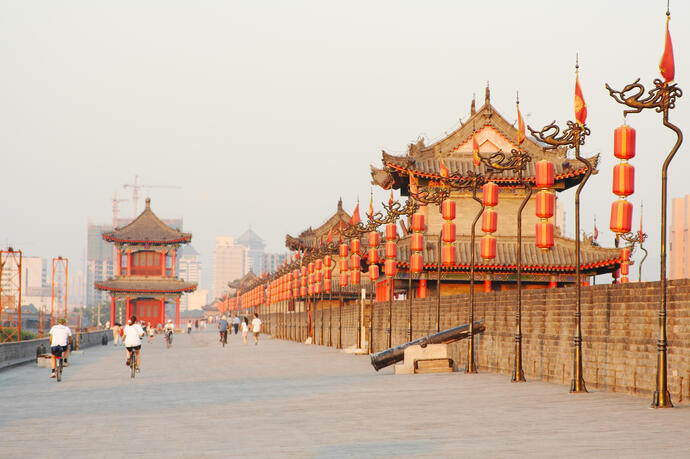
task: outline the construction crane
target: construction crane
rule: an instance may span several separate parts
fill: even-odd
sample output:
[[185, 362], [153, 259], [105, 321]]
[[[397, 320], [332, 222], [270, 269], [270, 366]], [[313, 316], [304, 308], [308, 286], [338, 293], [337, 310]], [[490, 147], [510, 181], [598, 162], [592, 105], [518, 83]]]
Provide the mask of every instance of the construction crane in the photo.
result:
[[162, 188], [175, 189], [179, 189], [182, 187], [176, 186], [152, 185], [143, 185], [138, 183], [138, 175], [135, 175], [134, 184], [124, 184], [123, 189], [132, 188], [132, 193], [133, 211], [134, 209], [133, 217], [136, 218], [138, 214], [138, 198], [140, 189]]
[[119, 205], [120, 202], [126, 202], [129, 200], [125, 199], [118, 199], [117, 192], [115, 192], [112, 200], [113, 222], [113, 229], [116, 229], [118, 225], [118, 221]]

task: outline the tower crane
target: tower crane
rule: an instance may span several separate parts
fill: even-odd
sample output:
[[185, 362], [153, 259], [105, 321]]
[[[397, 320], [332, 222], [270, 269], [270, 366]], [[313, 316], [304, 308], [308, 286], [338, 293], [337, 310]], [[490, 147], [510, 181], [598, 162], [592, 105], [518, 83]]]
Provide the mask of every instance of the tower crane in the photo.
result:
[[123, 189], [132, 188], [132, 198], [134, 214], [134, 219], [138, 214], [138, 198], [140, 189], [162, 188], [175, 189], [179, 189], [182, 187], [176, 186], [154, 185], [143, 185], [138, 182], [138, 175], [135, 175], [134, 184], [124, 184]]
[[113, 229], [116, 229], [118, 225], [118, 221], [119, 205], [120, 202], [126, 202], [129, 200], [125, 199], [118, 199], [117, 192], [115, 192], [112, 200], [113, 222]]

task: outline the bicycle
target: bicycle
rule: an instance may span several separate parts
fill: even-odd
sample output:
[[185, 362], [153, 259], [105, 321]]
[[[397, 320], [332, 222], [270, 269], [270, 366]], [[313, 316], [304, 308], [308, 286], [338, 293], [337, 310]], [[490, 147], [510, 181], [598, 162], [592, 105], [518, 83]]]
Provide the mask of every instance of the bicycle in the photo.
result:
[[171, 331], [166, 331], [165, 333], [167, 345], [167, 346], [169, 349], [172, 345], [173, 336], [173, 332]]
[[55, 370], [56, 376], [56, 382], [60, 382], [61, 380], [63, 367], [62, 356], [62, 350], [60, 350], [59, 353], [55, 354], [56, 364]]
[[129, 364], [129, 365], [131, 372], [131, 379], [135, 378], [137, 362], [136, 361], [136, 350], [132, 349], [130, 353]]
[[220, 334], [221, 338], [220, 340], [224, 348], [227, 343], [227, 338], [228, 334], [227, 330], [223, 330], [225, 331], [220, 331]]

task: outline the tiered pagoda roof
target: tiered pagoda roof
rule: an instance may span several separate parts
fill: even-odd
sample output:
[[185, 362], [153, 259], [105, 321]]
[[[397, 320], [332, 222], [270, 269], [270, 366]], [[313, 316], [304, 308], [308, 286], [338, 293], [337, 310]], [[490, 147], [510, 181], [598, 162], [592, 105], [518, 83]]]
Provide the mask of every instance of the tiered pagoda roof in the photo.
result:
[[336, 213], [331, 216], [324, 224], [315, 229], [309, 228], [301, 233], [298, 237], [294, 237], [288, 234], [286, 236], [286, 247], [293, 251], [317, 247], [321, 239], [325, 240], [331, 229], [335, 238], [340, 231], [348, 227], [350, 222], [351, 216], [343, 209], [342, 202], [342, 198], [338, 202]]
[[116, 228], [111, 232], [103, 233], [104, 240], [118, 244], [133, 244], [162, 245], [188, 243], [191, 241], [191, 234], [182, 232], [167, 225], [154, 214], [150, 207], [150, 198], [146, 198], [146, 205], [145, 209], [137, 218], [127, 225], [121, 228]]
[[[392, 155], [382, 151], [383, 168], [371, 167], [372, 183], [386, 189], [394, 188], [407, 191], [410, 173], [419, 178], [422, 186], [440, 178], [440, 157], [451, 173], [465, 174], [470, 171], [486, 174], [486, 167], [483, 163], [477, 168], [473, 163], [473, 132], [478, 140], [480, 153], [484, 155], [501, 152], [509, 156], [512, 149], [517, 149], [517, 128], [500, 115], [490, 103], [490, 93], [487, 87], [485, 103], [477, 112], [472, 104], [471, 117], [457, 129], [442, 139], [428, 146], [422, 140], [409, 145], [407, 155]], [[526, 180], [534, 182], [535, 176], [535, 163], [543, 159], [553, 162], [555, 167], [555, 189], [562, 190], [575, 186], [580, 182], [586, 171], [585, 163], [572, 158], [566, 158], [566, 148], [548, 149], [528, 136], [520, 147], [533, 158], [524, 174]], [[518, 181], [517, 174], [511, 171], [492, 174], [492, 179], [501, 186], [510, 186]], [[598, 154], [589, 158], [595, 174], [599, 158]]]
[[161, 294], [168, 294], [192, 292], [196, 289], [197, 284], [186, 282], [178, 278], [150, 276], [122, 276], [94, 283], [97, 289], [110, 291], [114, 293]]

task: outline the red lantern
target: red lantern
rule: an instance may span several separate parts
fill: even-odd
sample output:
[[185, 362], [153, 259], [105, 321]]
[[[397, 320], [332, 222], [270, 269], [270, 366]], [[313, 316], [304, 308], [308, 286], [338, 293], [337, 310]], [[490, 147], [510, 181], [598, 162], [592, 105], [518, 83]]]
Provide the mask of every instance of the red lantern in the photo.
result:
[[447, 266], [452, 266], [456, 264], [456, 252], [454, 244], [447, 244], [442, 247], [442, 265]]
[[360, 271], [361, 260], [361, 257], [358, 255], [352, 255], [351, 257], [351, 261], [350, 265], [352, 270]]
[[498, 190], [499, 188], [497, 184], [493, 182], [488, 182], [483, 185], [483, 204], [487, 207], [495, 207], [498, 203]]
[[340, 273], [345, 272], [349, 270], [349, 262], [348, 258], [344, 258], [340, 260]]
[[377, 280], [379, 277], [379, 269], [378, 265], [374, 264], [373, 264], [369, 266], [369, 278], [372, 282], [373, 281]]
[[626, 247], [621, 249], [621, 257], [622, 261], [628, 261], [630, 260], [631, 250], [630, 248]]
[[315, 268], [315, 263], [313, 262], [309, 262], [308, 265], [308, 271], [311, 275], [314, 272]]
[[331, 273], [332, 269], [331, 267], [332, 261], [331, 257], [328, 255], [324, 257], [323, 262], [324, 275], [325, 279], [331, 279]]
[[397, 245], [396, 243], [392, 241], [388, 241], [385, 245], [385, 257], [388, 258], [396, 258], [397, 254]]
[[301, 266], [300, 271], [300, 276], [305, 277], [307, 274], [307, 268], [305, 266]]
[[618, 127], [614, 132], [614, 156], [622, 160], [627, 160], [635, 157], [635, 153], [636, 133], [635, 129], [625, 125]]
[[314, 273], [310, 273], [308, 276], [308, 284], [313, 284], [314, 282]]
[[322, 270], [323, 266], [322, 261], [321, 259], [317, 259], [316, 261], [315, 259], [315, 267], [316, 271], [318, 271]]
[[491, 280], [485, 280], [484, 283], [484, 287], [483, 291], [489, 293], [487, 292], [491, 292], [491, 284], [492, 286]]
[[413, 214], [412, 219], [412, 226], [411, 224], [412, 231], [419, 232], [423, 232], [425, 224], [424, 223], [424, 214], [419, 212], [417, 212]]
[[536, 234], [536, 246], [541, 249], [546, 250], [550, 249], [554, 244], [554, 232], [552, 223], [542, 221], [537, 223], [535, 228]]
[[419, 252], [423, 251], [424, 247], [424, 238], [423, 234], [419, 233], [416, 233], [411, 236], [411, 250], [414, 252]]
[[329, 278], [328, 277], [324, 283], [324, 292], [326, 293], [330, 293], [332, 290], [331, 279]]
[[348, 285], [348, 277], [349, 277], [347, 272], [341, 272], [340, 274], [339, 285], [342, 287], [344, 287]]
[[447, 222], [442, 225], [442, 241], [447, 243], [451, 243], [455, 241], [456, 237], [456, 228], [455, 223]]
[[554, 175], [555, 177], [554, 165], [552, 162], [545, 160], [540, 160], [535, 165], [535, 173], [536, 171], [535, 184], [536, 188], [551, 188], [554, 184]]
[[313, 284], [310, 283], [308, 286], [308, 295], [313, 295], [314, 293], [314, 288]]
[[442, 202], [442, 218], [445, 220], [453, 220], [456, 215], [456, 202], [450, 199], [447, 199]]
[[316, 283], [320, 283], [322, 279], [322, 273], [319, 271], [318, 271], [314, 273], [314, 282]]
[[632, 215], [633, 207], [631, 203], [622, 199], [615, 201], [612, 205], [611, 209], [610, 230], [619, 235], [629, 232], [631, 230], [632, 220]]
[[368, 254], [368, 263], [371, 264], [377, 263], [379, 262], [378, 249], [379, 248], [373, 247], [369, 249]]
[[488, 234], [483, 236], [481, 242], [480, 252], [480, 256], [484, 259], [488, 260], [490, 259], [494, 259], [496, 255], [496, 238], [493, 236]]
[[627, 262], [622, 262], [620, 266], [620, 274], [623, 276], [628, 276], [629, 274], [629, 263]]
[[428, 294], [427, 285], [427, 279], [425, 278], [420, 278], [419, 280], [419, 284], [417, 292], [417, 298], [426, 298]]
[[622, 276], [619, 281], [621, 283], [629, 283], [629, 278], [626, 276]]
[[361, 271], [357, 269], [351, 271], [351, 281], [352, 285], [356, 285], [360, 284], [361, 278]]
[[413, 253], [410, 258], [410, 269], [411, 273], [417, 274], [422, 272], [424, 267], [422, 254], [418, 253]]
[[378, 245], [380, 242], [380, 237], [379, 233], [375, 231], [371, 231], [369, 234], [368, 239], [368, 245], [371, 247], [379, 246]]
[[339, 256], [342, 258], [346, 257], [349, 255], [349, 251], [348, 246], [346, 243], [342, 243], [339, 247]]
[[397, 227], [395, 223], [388, 223], [390, 224], [386, 224], [385, 231], [385, 236], [388, 241], [397, 239]]
[[321, 293], [321, 289], [322, 285], [320, 282], [318, 282], [314, 284], [314, 289], [313, 287], [314, 293], [314, 294], [318, 294], [317, 295]]
[[394, 277], [397, 273], [397, 263], [395, 259], [387, 259], [385, 262], [384, 269], [385, 275], [388, 277]]
[[353, 254], [360, 254], [361, 252], [361, 241], [358, 239], [353, 239], [352, 238], [350, 247]]
[[612, 190], [615, 195], [622, 197], [627, 197], [634, 193], [634, 174], [635, 170], [633, 166], [625, 162], [615, 165], [614, 165]]
[[497, 212], [491, 209], [487, 209], [483, 212], [482, 219], [482, 226], [481, 228], [483, 232], [490, 233], [496, 232], [497, 228], [497, 219], [498, 215]]
[[550, 218], [554, 215], [555, 207], [555, 195], [549, 190], [542, 190], [536, 193], [536, 216], [539, 218], [546, 219]]

